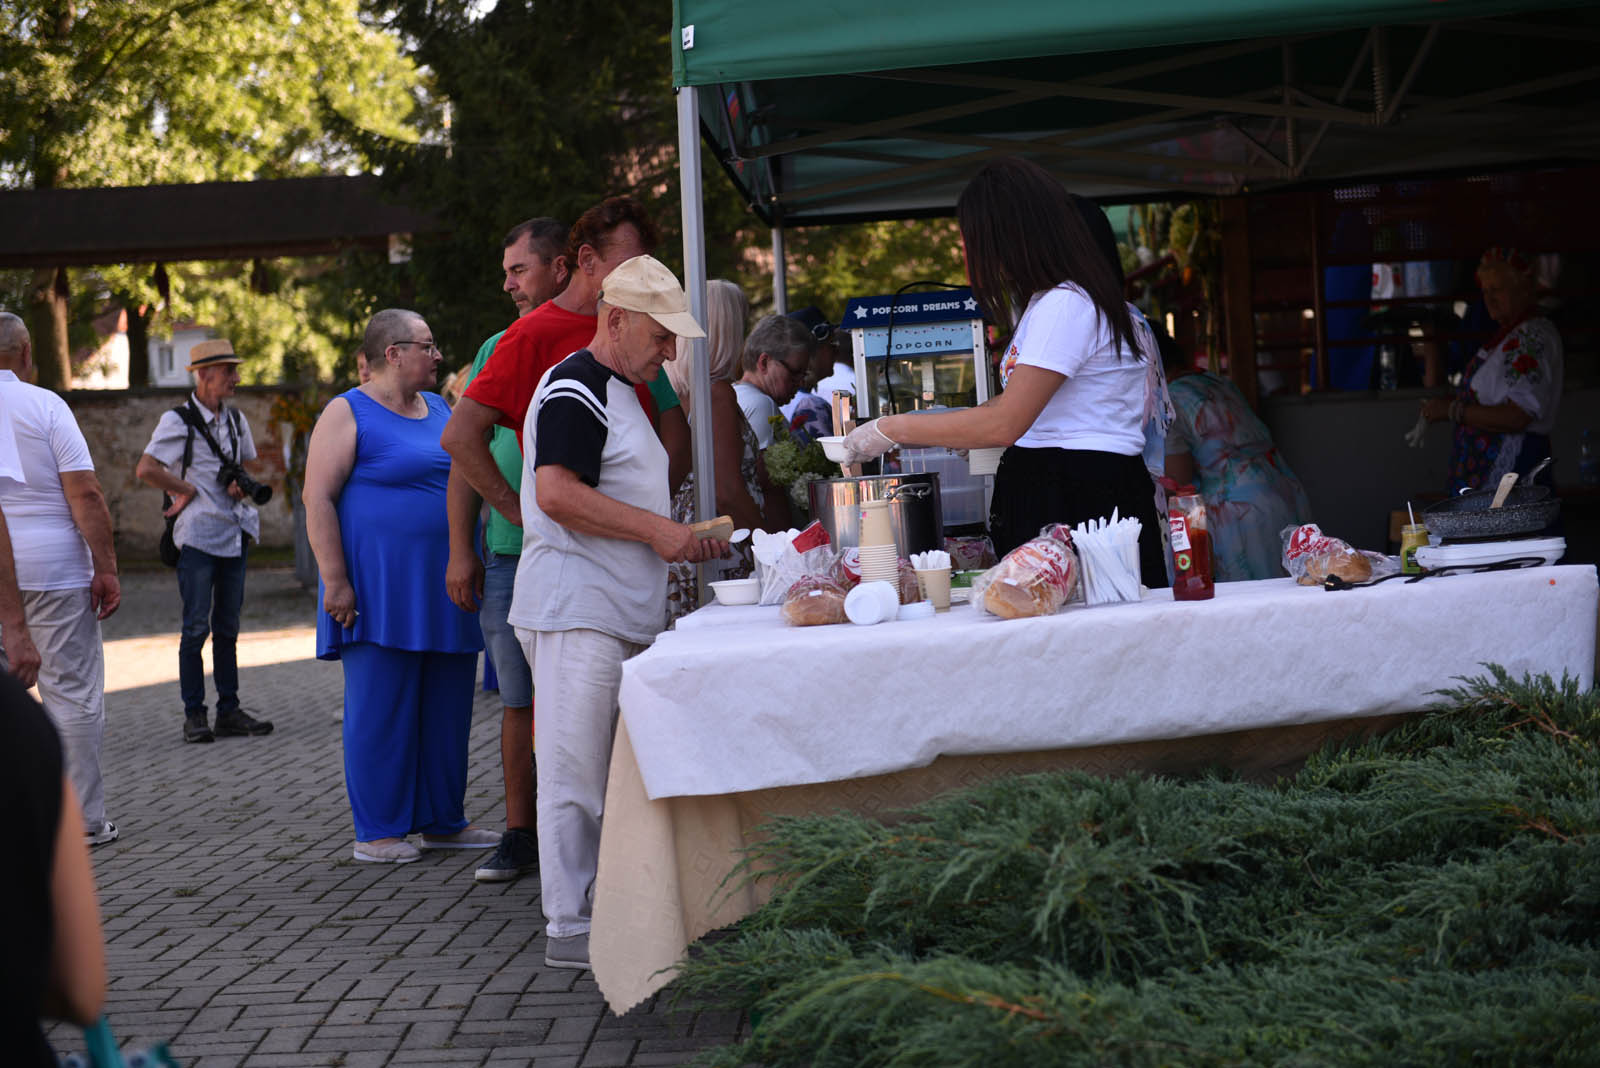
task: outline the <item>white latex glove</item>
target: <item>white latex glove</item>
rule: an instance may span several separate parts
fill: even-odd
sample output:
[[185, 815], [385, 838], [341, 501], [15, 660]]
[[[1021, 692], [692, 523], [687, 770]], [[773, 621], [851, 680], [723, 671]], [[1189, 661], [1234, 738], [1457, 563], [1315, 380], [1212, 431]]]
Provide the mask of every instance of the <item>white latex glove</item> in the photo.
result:
[[887, 436], [879, 427], [879, 420], [873, 420], [858, 426], [844, 438], [843, 445], [846, 452], [846, 463], [855, 464], [876, 458], [893, 449], [899, 447], [897, 443]]
[[1419, 414], [1418, 419], [1411, 430], [1406, 433], [1405, 438], [1408, 445], [1413, 448], [1419, 448], [1423, 446], [1428, 424], [1425, 414]]

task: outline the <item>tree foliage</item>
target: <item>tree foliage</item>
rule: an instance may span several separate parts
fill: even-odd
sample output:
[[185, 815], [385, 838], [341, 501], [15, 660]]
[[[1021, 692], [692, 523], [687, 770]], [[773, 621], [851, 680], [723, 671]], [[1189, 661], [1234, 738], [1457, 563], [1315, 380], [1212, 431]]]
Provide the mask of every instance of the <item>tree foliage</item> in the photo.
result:
[[[423, 85], [400, 41], [361, 18], [358, 0], [134, 0], [85, 3], [0, 1], [0, 59], [8, 74], [0, 83], [0, 185], [25, 188], [88, 187], [277, 178], [361, 169], [368, 164], [348, 130], [405, 141], [419, 138]], [[35, 343], [41, 354], [41, 382], [62, 387], [68, 375], [67, 305], [73, 292], [117, 297], [137, 307], [165, 301], [149, 283], [149, 266], [71, 272], [42, 264], [31, 281]], [[248, 300], [227, 280], [250, 268], [203, 266], [181, 270], [187, 280], [171, 310], [178, 318], [200, 319], [234, 336], [275, 336], [304, 313], [258, 291]], [[263, 361], [254, 370], [276, 378], [277, 365]], [[275, 343], [279, 351], [296, 343], [286, 336]], [[328, 349], [324, 338], [310, 347]]]
[[1295, 778], [1270, 788], [1215, 778], [1194, 782], [1063, 774], [1001, 780], [927, 804], [894, 826], [855, 816], [779, 819], [747, 863], [782, 887], [769, 905], [686, 963], [681, 993], [752, 1014], [751, 1037], [708, 1058], [715, 1065], [1141, 1065], [1322, 1065], [1589, 1064], [1600, 1033], [1600, 693], [1545, 679], [1513, 680], [1497, 669], [1446, 694], [1448, 703], [1382, 738], [1318, 753]]

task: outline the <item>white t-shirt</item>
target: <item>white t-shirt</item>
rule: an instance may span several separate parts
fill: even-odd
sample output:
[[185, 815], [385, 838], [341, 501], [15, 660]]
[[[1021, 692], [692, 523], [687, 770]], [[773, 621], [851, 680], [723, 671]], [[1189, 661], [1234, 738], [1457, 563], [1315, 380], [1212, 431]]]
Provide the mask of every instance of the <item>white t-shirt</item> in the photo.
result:
[[1001, 366], [1002, 382], [1007, 384], [1017, 365], [1035, 366], [1067, 376], [1026, 433], [1014, 443], [1020, 447], [1089, 450], [1125, 455], [1140, 455], [1144, 446], [1143, 418], [1147, 366], [1140, 354], [1113, 343], [1111, 333], [1088, 296], [1078, 287], [1069, 283], [1033, 295], [1012, 338]]
[[854, 370], [850, 364], [836, 361], [831, 374], [818, 382], [815, 393], [831, 406], [833, 392], [847, 392], [854, 395], [856, 391], [856, 384]]
[[586, 348], [569, 356], [542, 376], [528, 409], [523, 428], [523, 473], [520, 491], [524, 538], [507, 622], [516, 627], [535, 631], [596, 630], [631, 643], [651, 644], [665, 620], [667, 565], [647, 544], [570, 530], [540, 511], [537, 498], [537, 467], [552, 464], [570, 469], [585, 483], [608, 497], [662, 516], [670, 515], [668, 459], [632, 384], [600, 363]]
[[94, 471], [94, 465], [85, 440], [68, 406], [56, 393], [20, 381], [14, 373], [0, 369], [0, 405], [10, 418], [13, 438], [24, 481], [0, 477], [0, 508], [4, 513], [12, 546], [19, 589], [33, 591], [88, 588], [94, 576], [90, 552], [74, 521], [60, 478], [62, 472]]
[[732, 383], [740, 408], [755, 434], [759, 446], [763, 451], [773, 443], [774, 429], [769, 420], [773, 417], [782, 417], [778, 406], [772, 398], [753, 384], [741, 381]]

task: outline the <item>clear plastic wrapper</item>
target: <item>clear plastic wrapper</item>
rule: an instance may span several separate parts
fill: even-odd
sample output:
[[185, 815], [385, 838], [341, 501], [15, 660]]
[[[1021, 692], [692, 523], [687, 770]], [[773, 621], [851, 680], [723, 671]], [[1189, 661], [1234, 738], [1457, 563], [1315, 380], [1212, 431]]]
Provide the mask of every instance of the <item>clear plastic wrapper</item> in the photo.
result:
[[1284, 569], [1302, 585], [1321, 585], [1328, 577], [1333, 576], [1350, 583], [1364, 582], [1396, 573], [1400, 567], [1398, 560], [1379, 553], [1359, 550], [1341, 539], [1327, 535], [1314, 523], [1295, 527], [1285, 527], [1281, 533]]
[[845, 607], [847, 592], [843, 585], [824, 575], [809, 575], [801, 578], [791, 585], [783, 600], [781, 613], [785, 621], [796, 626], [826, 625], [847, 622]]
[[1006, 618], [1018, 618], [1053, 614], [1075, 593], [1080, 573], [1079, 561], [1072, 547], [1070, 530], [1064, 525], [1053, 524], [1044, 528], [1039, 536], [1014, 549], [998, 564], [973, 581], [971, 600], [984, 611]]
[[791, 531], [774, 534], [756, 531], [752, 537], [757, 576], [761, 582], [760, 605], [774, 605], [782, 603], [787, 592], [797, 580], [810, 576], [831, 574], [837, 557], [826, 531], [819, 522], [814, 522], [803, 531]]

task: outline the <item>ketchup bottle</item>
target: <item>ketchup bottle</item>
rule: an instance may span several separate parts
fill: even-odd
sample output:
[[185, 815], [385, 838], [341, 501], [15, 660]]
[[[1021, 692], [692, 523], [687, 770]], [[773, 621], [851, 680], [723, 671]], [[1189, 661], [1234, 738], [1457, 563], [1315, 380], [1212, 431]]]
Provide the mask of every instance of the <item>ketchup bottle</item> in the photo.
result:
[[1204, 600], [1214, 597], [1213, 565], [1212, 550], [1204, 501], [1192, 485], [1174, 487], [1169, 503], [1169, 533], [1174, 562], [1173, 596], [1175, 600]]

